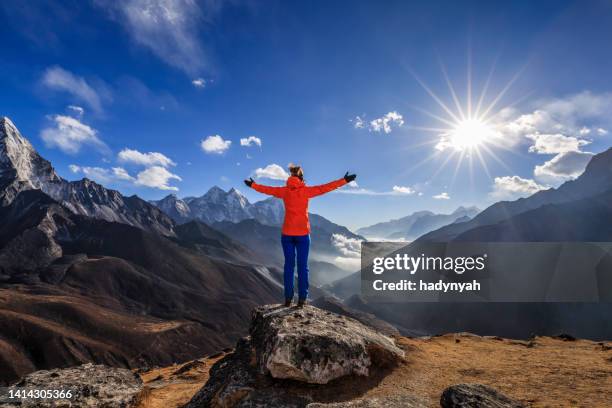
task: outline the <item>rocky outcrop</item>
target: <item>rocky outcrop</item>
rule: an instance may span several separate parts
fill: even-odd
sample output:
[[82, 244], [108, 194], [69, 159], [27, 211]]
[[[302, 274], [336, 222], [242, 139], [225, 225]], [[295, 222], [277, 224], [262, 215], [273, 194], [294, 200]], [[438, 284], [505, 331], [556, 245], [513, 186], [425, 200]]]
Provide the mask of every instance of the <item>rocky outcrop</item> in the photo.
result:
[[[139, 376], [127, 369], [113, 368], [102, 365], [85, 364], [80, 366], [62, 369], [36, 371], [27, 375], [14, 386], [21, 387], [30, 387], [35, 389], [72, 390], [72, 398], [61, 400], [65, 405], [57, 404], [51, 401], [47, 402], [39, 400], [27, 400], [19, 406], [24, 407], [46, 407], [59, 406], [82, 407], [111, 408], [126, 408], [135, 406], [142, 396], [143, 385]], [[6, 408], [14, 406], [9, 404], [0, 404], [0, 408]]]
[[[363, 325], [355, 320], [310, 306], [301, 309], [284, 307], [277, 305], [265, 305], [253, 310], [250, 336], [239, 341], [234, 352], [221, 359], [211, 368], [209, 380], [185, 407], [187, 408], [210, 407], [305, 407], [309, 404], [319, 402], [322, 396], [326, 396], [325, 402], [334, 401], [352, 400], [355, 398], [340, 398], [334, 390], [355, 388], [349, 383], [386, 369], [402, 361], [404, 352], [396, 346], [393, 340]], [[366, 407], [375, 405], [346, 405], [358, 407]]]
[[517, 401], [513, 400], [490, 387], [480, 384], [457, 384], [445, 389], [441, 397], [440, 402], [441, 408], [522, 408], [525, 406]]
[[396, 347], [392, 340], [352, 319], [310, 306], [301, 309], [289, 308], [267, 305], [256, 309], [253, 314], [251, 331], [252, 343], [256, 353], [256, 362], [259, 372], [280, 379], [290, 379], [319, 384], [325, 384], [334, 379], [353, 374], [367, 376], [374, 359], [379, 364], [387, 365], [404, 356], [402, 351]]

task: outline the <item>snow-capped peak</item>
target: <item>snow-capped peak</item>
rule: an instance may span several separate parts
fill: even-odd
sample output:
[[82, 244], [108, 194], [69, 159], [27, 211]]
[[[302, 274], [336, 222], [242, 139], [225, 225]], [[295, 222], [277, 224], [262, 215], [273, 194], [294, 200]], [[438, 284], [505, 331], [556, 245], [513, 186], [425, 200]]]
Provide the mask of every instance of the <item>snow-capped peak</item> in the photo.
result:
[[61, 180], [50, 163], [39, 155], [27, 139], [23, 137], [10, 119], [3, 116], [0, 120], [0, 178], [10, 183], [17, 183], [21, 186], [20, 189], [27, 188], [34, 188], [41, 189], [45, 183]]

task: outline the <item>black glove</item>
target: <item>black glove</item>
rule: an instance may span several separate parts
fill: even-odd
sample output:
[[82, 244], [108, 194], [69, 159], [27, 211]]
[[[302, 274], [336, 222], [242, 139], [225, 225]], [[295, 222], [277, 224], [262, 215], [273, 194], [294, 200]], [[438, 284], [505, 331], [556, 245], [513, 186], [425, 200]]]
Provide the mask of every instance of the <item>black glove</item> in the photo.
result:
[[245, 185], [248, 185], [246, 186], [251, 187], [254, 181], [252, 178], [247, 179], [249, 180], [244, 180]]
[[355, 175], [357, 174], [350, 174], [349, 175], [348, 170], [344, 176], [345, 181], [348, 183], [349, 183], [355, 180], [357, 176]]

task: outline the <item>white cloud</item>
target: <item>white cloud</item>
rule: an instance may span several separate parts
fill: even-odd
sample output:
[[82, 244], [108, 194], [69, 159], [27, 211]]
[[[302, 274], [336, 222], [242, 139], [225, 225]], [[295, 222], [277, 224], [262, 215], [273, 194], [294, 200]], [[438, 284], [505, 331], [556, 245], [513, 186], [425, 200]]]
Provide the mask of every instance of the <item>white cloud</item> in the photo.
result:
[[54, 66], [46, 69], [43, 75], [42, 80], [43, 85], [54, 90], [66, 92], [70, 94], [78, 100], [88, 105], [93, 110], [98, 113], [102, 112], [102, 101], [103, 97], [83, 78], [76, 75], [58, 66]]
[[106, 0], [97, 0], [96, 3], [107, 10], [112, 18], [119, 22], [126, 30], [135, 43], [150, 50], [154, 55], [169, 65], [179, 69], [190, 75], [196, 75], [208, 66], [208, 62], [205, 53], [198, 37], [198, 28], [206, 23], [210, 23], [221, 7], [222, 2], [216, 1], [207, 1], [202, 3], [191, 0], [126, 0], [122, 1]]
[[108, 169], [99, 167], [79, 166], [80, 165], [71, 164], [69, 167], [71, 171], [75, 174], [81, 174], [85, 177], [95, 181], [99, 183], [104, 184], [109, 183], [113, 181], [113, 175]]
[[120, 162], [129, 163], [145, 166], [147, 167], [157, 165], [164, 167], [174, 166], [177, 164], [169, 158], [163, 154], [158, 152], [153, 152], [143, 153], [133, 149], [126, 148], [118, 153], [118, 159]]
[[201, 88], [201, 89], [205, 88], [206, 84], [206, 80], [202, 78], [199, 78], [192, 80], [192, 85], [197, 88]]
[[432, 196], [432, 198], [439, 200], [449, 200], [450, 198], [449, 194], [446, 192], [442, 192], [442, 193]]
[[124, 168], [118, 167], [113, 167], [112, 170], [113, 174], [117, 179], [127, 181], [133, 181], [134, 179]]
[[386, 134], [391, 133], [394, 127], [401, 127], [404, 123], [403, 116], [396, 111], [391, 111], [379, 118], [366, 122], [365, 115], [359, 116], [349, 120], [355, 129], [363, 129], [367, 128], [370, 132], [375, 132], [379, 133], [382, 132]]
[[602, 128], [597, 128], [596, 131], [598, 134], [599, 135], [604, 136], [602, 135], [607, 135], [608, 133], [608, 131], [606, 129]]
[[262, 140], [259, 138], [255, 136], [248, 136], [250, 137], [240, 139], [240, 145], [246, 147], [252, 146], [253, 145], [262, 146]]
[[232, 142], [228, 140], [224, 140], [220, 135], [211, 135], [201, 141], [201, 147], [204, 152], [211, 154], [222, 154], [230, 148]]
[[[612, 109], [612, 93], [595, 94], [587, 91], [561, 98], [543, 99], [535, 102], [533, 111], [522, 114], [514, 108], [508, 108], [501, 111], [494, 120], [494, 127], [503, 134], [505, 141], [515, 144], [535, 139], [534, 135], [542, 134], [551, 135], [560, 135], [568, 137], [582, 138], [594, 132], [602, 136], [606, 132], [602, 125], [610, 123], [609, 113]], [[604, 130], [602, 134], [598, 129]]]
[[387, 134], [391, 132], [394, 126], [401, 127], [404, 123], [403, 116], [396, 111], [392, 111], [379, 118], [370, 121], [369, 126], [369, 131], [379, 132], [383, 132]]
[[333, 260], [339, 266], [344, 269], [355, 270], [359, 269], [361, 258], [361, 240], [355, 238], [351, 238], [341, 234], [333, 234], [331, 238], [331, 242], [334, 248], [340, 252], [342, 256], [337, 257]]
[[58, 148], [64, 152], [70, 154], [77, 154], [84, 145], [92, 146], [101, 151], [108, 152], [108, 147], [99, 138], [96, 130], [74, 118], [69, 116], [59, 115], [55, 115], [48, 118], [53, 121], [53, 127], [44, 128], [41, 132], [41, 137], [47, 146], [51, 148]]
[[131, 176], [123, 167], [117, 167], [107, 168], [82, 166], [71, 164], [69, 167], [71, 172], [77, 174], [81, 174], [86, 177], [102, 184], [122, 182], [128, 182], [134, 185], [160, 189], [161, 190], [167, 190], [178, 191], [177, 187], [169, 185], [171, 180], [175, 180], [182, 181], [181, 177], [168, 171], [165, 167], [159, 166], [153, 166], [145, 169], [138, 173], [136, 177]]
[[408, 194], [406, 195], [414, 194], [415, 192], [415, 190], [413, 188], [405, 186], [399, 186], [395, 185], [394, 187], [393, 185], [392, 191], [401, 194]]
[[357, 116], [353, 119], [349, 121], [352, 122], [355, 129], [363, 129], [365, 126], [366, 125], [364, 120], [362, 117], [358, 116]]
[[134, 183], [139, 186], [143, 186], [160, 189], [161, 190], [167, 190], [178, 191], [177, 187], [168, 185], [171, 180], [175, 180], [182, 181], [181, 177], [168, 171], [165, 167], [159, 166], [152, 166], [142, 171], [138, 174]]
[[352, 257], [361, 257], [361, 246], [362, 240], [355, 238], [351, 238], [341, 234], [333, 234], [331, 238], [332, 244], [342, 255]]
[[75, 174], [81, 174], [86, 177], [102, 184], [120, 181], [134, 181], [135, 179], [129, 175], [125, 169], [118, 167], [114, 167], [111, 169], [99, 167], [80, 166], [72, 163], [69, 167], [70, 171]]
[[583, 173], [586, 166], [593, 156], [593, 153], [576, 151], [566, 151], [558, 154], [551, 159], [547, 161], [542, 165], [535, 166], [534, 175], [537, 179], [554, 185], [565, 181], [574, 179]]
[[416, 193], [416, 191], [414, 188], [405, 186], [395, 186], [389, 191], [376, 191], [365, 188], [360, 188], [356, 182], [352, 182], [347, 184], [350, 188], [346, 189], [342, 189], [334, 190], [334, 193], [347, 194], [358, 195], [381, 196], [401, 196], [412, 195]]
[[69, 105], [67, 108], [77, 114], [79, 118], [83, 116], [84, 112], [84, 108], [74, 105]]
[[525, 179], [515, 175], [515, 176], [496, 177], [494, 180], [493, 189], [489, 195], [494, 199], [499, 200], [513, 200], [522, 197], [529, 196], [539, 191], [548, 188], [531, 179]]
[[257, 168], [253, 173], [256, 178], [263, 178], [275, 180], [286, 180], [290, 175], [280, 166], [276, 164], [270, 164], [263, 168]]
[[588, 140], [580, 139], [570, 136], [566, 136], [562, 134], [543, 134], [537, 133], [526, 136], [535, 142], [529, 149], [529, 152], [541, 154], [556, 154], [571, 151], [579, 151], [581, 147], [592, 143]]

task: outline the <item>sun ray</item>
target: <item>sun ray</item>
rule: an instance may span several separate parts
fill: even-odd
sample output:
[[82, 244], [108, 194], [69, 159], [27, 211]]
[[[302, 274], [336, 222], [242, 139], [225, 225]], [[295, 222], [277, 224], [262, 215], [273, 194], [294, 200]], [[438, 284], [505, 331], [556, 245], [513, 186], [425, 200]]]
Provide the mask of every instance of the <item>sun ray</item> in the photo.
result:
[[440, 57], [438, 55], [438, 61], [442, 72], [449, 90], [458, 112], [462, 120], [465, 120], [466, 118], [457, 95], [452, 84], [445, 67]]
[[479, 160], [483, 168], [489, 179], [493, 178], [492, 177], [488, 167], [485, 160], [484, 159], [480, 150], [476, 150], [476, 153]]
[[460, 168], [463, 161], [464, 157], [466, 154], [466, 152], [465, 151], [461, 151], [460, 155], [456, 163], [455, 167], [451, 181], [451, 185], [454, 185], [459, 169]]
[[471, 44], [471, 40], [468, 40], [467, 64], [467, 106], [468, 118], [472, 119], [472, 57]]
[[482, 115], [482, 117], [486, 117], [488, 114], [495, 106], [501, 99], [510, 88], [517, 79], [519, 78], [526, 66], [523, 66], [511, 79], [506, 85], [494, 99]]
[[476, 117], [480, 117], [480, 111], [490, 84], [490, 82], [494, 73], [500, 54], [497, 54], [488, 73], [485, 83], [481, 91], [477, 104], [475, 114]]
[[446, 166], [455, 155], [458, 151], [454, 151], [450, 153], [435, 172], [430, 176], [430, 181], [434, 180], [437, 176]]
[[[421, 108], [413, 106], [411, 106], [411, 108], [424, 114], [430, 117], [450, 126], [455, 126], [456, 123], [441, 117]], [[447, 130], [449, 129], [444, 129]]]
[[411, 71], [411, 73], [415, 79], [419, 84], [434, 100], [452, 119], [458, 122], [462, 119], [456, 116], [440, 98], [422, 81], [414, 71]]
[[415, 126], [405, 125], [404, 128], [408, 129], [424, 131], [428, 132], [441, 133], [448, 131], [448, 129], [446, 128], [423, 127], [419, 126]]

